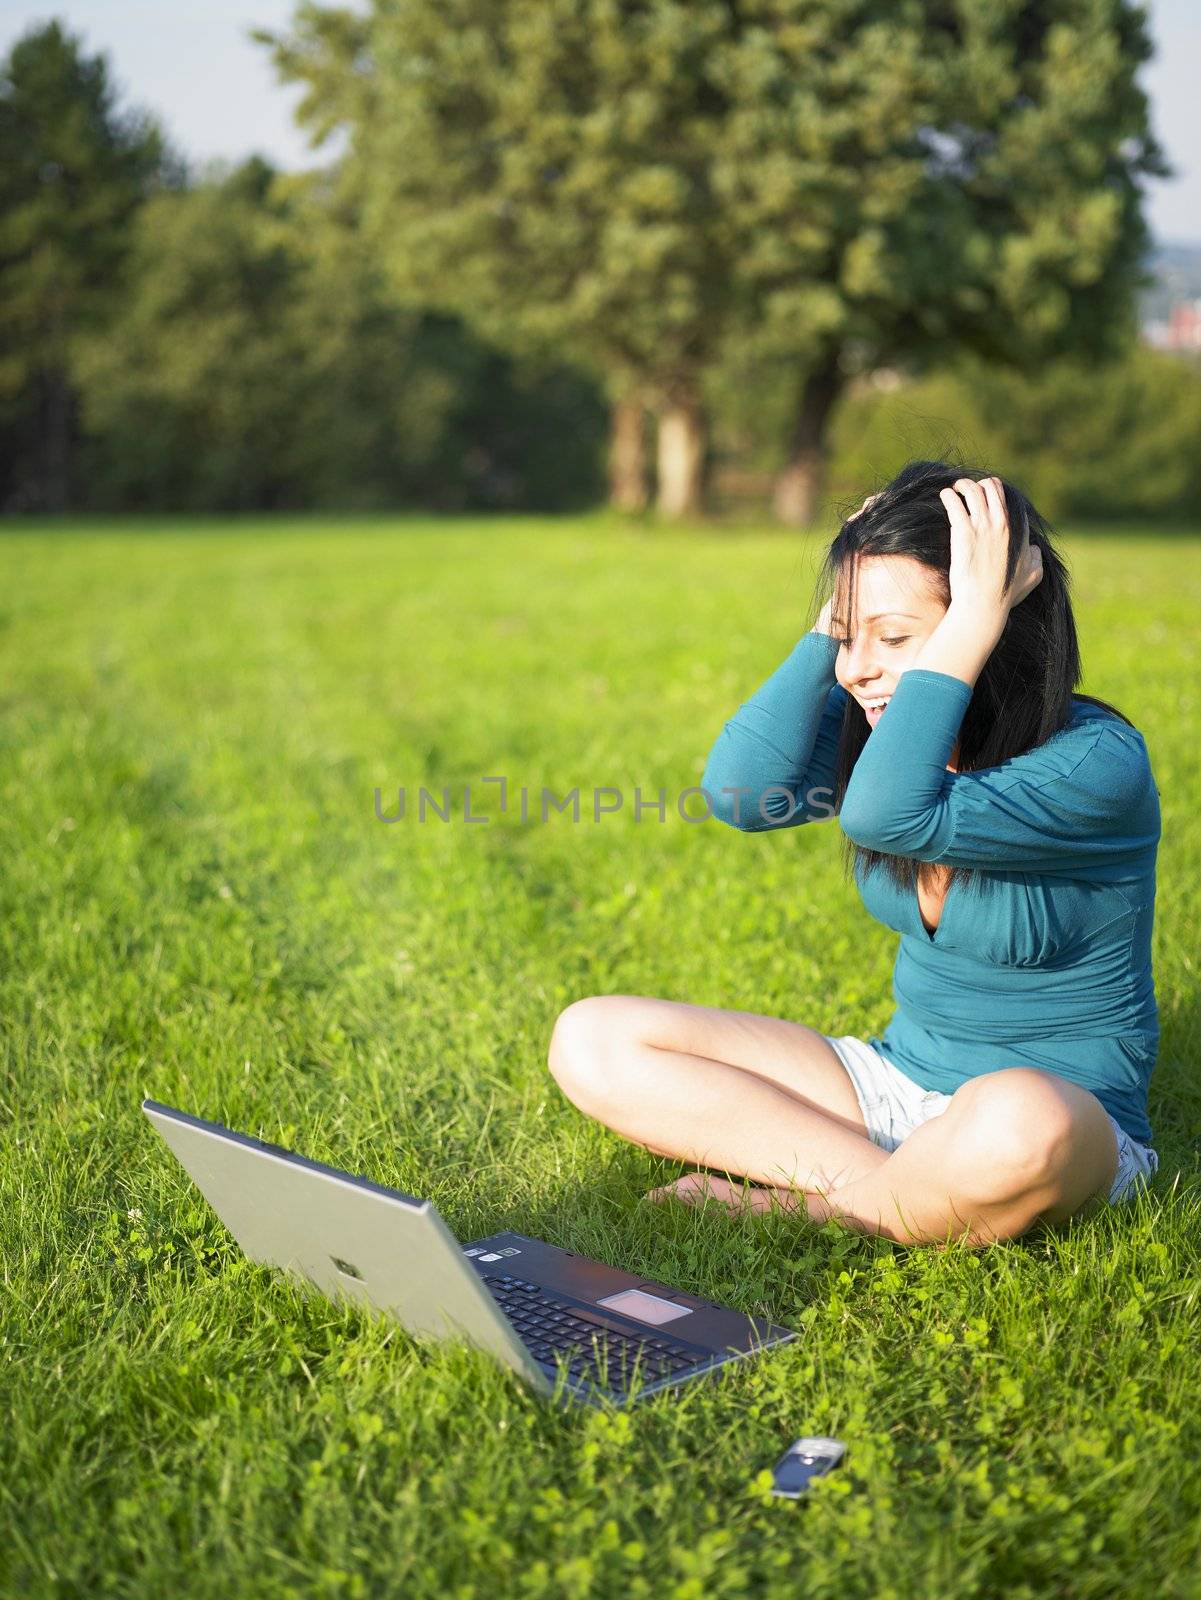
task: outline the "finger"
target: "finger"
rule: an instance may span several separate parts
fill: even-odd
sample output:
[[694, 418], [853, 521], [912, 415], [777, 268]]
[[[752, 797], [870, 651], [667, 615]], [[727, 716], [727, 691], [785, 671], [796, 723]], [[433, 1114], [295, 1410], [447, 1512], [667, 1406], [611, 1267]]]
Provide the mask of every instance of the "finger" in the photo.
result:
[[947, 517], [952, 527], [952, 539], [957, 534], [971, 546], [976, 531], [972, 525], [971, 513], [955, 490], [939, 490], [939, 498], [947, 509]]
[[1022, 581], [1016, 603], [1023, 601], [1031, 595], [1040, 584], [1043, 578], [1043, 571], [1041, 565], [1027, 573]]
[[968, 511], [959, 495], [954, 489], [945, 488], [939, 491], [939, 495], [948, 513], [949, 520], [953, 529], [962, 529], [970, 532], [971, 526]]
[[953, 488], [961, 494], [969, 509], [971, 516], [975, 518], [985, 515], [988, 509], [982, 489], [976, 481], [968, 478], [964, 478], [956, 481]]
[[993, 477], [982, 480], [982, 486], [984, 495], [989, 508], [996, 519], [1008, 522], [1003, 489], [999, 479]]

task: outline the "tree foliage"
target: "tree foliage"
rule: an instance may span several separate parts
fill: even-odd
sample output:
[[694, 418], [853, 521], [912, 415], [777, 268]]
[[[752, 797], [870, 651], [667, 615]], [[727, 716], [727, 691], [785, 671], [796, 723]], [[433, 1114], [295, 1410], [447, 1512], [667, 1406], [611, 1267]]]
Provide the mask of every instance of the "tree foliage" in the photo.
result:
[[[349, 151], [323, 171], [286, 178], [258, 159], [196, 177], [171, 154], [151, 120], [117, 106], [107, 67], [56, 22], [33, 30], [14, 47], [0, 74], [0, 508], [580, 507], [602, 496], [607, 405], [626, 421], [624, 458], [641, 475], [642, 401], [655, 396], [674, 432], [689, 456], [712, 412], [718, 450], [778, 472], [796, 457], [799, 414], [821, 434], [826, 409], [835, 417], [835, 491], [850, 494], [896, 456], [927, 451], [922, 409], [964, 431], [1057, 514], [1196, 512], [1201, 438], [1198, 368], [1134, 348], [1132, 295], [1144, 235], [1136, 180], [1160, 161], [1132, 75], [1147, 51], [1144, 13], [1122, 0], [1051, 0], [1041, 7], [979, 1], [699, 0], [375, 0], [365, 12], [302, 4], [293, 31], [272, 44], [282, 72], [307, 86], [303, 112], [315, 137], [349, 129]], [[838, 392], [853, 375], [885, 364], [915, 375], [895, 394]]]
[[550, 345], [601, 370], [615, 395], [632, 383], [661, 400], [697, 392], [712, 366], [731, 358], [830, 374], [813, 426], [819, 430], [843, 376], [881, 362], [936, 359], [969, 351], [1020, 370], [1069, 354], [1111, 356], [1129, 337], [1146, 236], [1139, 180], [1168, 171], [1134, 74], [1151, 52], [1143, 9], [1124, 0], [898, 0], [387, 0], [373, 0], [361, 13], [304, 0], [287, 35], [268, 35], [280, 74], [307, 87], [301, 113], [318, 139], [341, 127], [351, 135], [343, 176], [404, 295], [458, 312], [499, 339]]
[[29, 32], [15, 44], [0, 74], [0, 330], [0, 440], [5, 467], [0, 468], [0, 500], [38, 508], [65, 506], [70, 496], [74, 417], [69, 375], [74, 340], [82, 331], [102, 325], [118, 294], [132, 219], [148, 193], [180, 180], [181, 170], [156, 125], [144, 114], [118, 111], [105, 58], [84, 56], [80, 41], [53, 22]]
[[604, 412], [593, 385], [563, 368], [523, 370], [446, 316], [393, 306], [381, 289], [378, 272], [324, 176], [281, 177], [257, 158], [225, 175], [149, 201], [134, 223], [127, 295], [103, 332], [81, 343], [76, 372], [89, 436], [90, 500], [97, 505], [231, 510], [312, 506], [363, 508], [413, 502], [438, 507], [571, 506], [596, 498]]
[[1020, 485], [1046, 516], [1094, 519], [1112, 517], [1201, 520], [1201, 363], [1134, 344], [1119, 358], [1099, 365], [1070, 357], [1049, 363], [1036, 375], [1014, 374], [971, 357], [890, 390], [865, 385], [846, 397], [832, 424], [830, 491], [856, 501], [910, 460], [958, 447], [969, 458], [991, 461]]

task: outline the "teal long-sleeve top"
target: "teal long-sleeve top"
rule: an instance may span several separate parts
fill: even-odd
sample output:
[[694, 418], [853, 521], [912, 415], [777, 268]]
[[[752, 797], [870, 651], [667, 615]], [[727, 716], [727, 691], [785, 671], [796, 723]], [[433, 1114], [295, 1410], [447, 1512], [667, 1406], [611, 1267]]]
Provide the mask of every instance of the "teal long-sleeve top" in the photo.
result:
[[[1018, 1064], [1046, 1069], [1089, 1089], [1131, 1138], [1151, 1143], [1146, 1094], [1158, 1053], [1159, 1025], [1151, 959], [1160, 817], [1159, 795], [1142, 734], [1111, 713], [1076, 697], [1070, 723], [1042, 744], [991, 768], [956, 774], [947, 768], [973, 689], [953, 675], [914, 667], [905, 671], [857, 760], [837, 817], [846, 836], [864, 847], [925, 862], [980, 869], [976, 884], [952, 883], [933, 934], [922, 923], [915, 890], [905, 895], [881, 869], [855, 876], [867, 912], [901, 936], [893, 973], [894, 1013], [883, 1034], [869, 1041], [919, 1086], [949, 1093], [970, 1077]], [[724, 727], [710, 753], [702, 781], [714, 817], [745, 832], [766, 832], [832, 818], [836, 756], [847, 693], [835, 680], [836, 640], [811, 631]]]

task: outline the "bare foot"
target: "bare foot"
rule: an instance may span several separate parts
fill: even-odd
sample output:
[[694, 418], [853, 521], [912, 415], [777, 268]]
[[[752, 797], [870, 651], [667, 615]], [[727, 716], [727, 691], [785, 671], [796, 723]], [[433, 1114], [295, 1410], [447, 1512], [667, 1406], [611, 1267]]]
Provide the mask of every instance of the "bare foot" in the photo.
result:
[[663, 1187], [651, 1191], [643, 1198], [656, 1204], [672, 1198], [693, 1206], [703, 1204], [707, 1198], [735, 1214], [747, 1211], [762, 1212], [778, 1207], [788, 1210], [797, 1209], [798, 1199], [788, 1191], [773, 1187], [763, 1188], [752, 1186], [746, 1189], [718, 1176], [693, 1171]]

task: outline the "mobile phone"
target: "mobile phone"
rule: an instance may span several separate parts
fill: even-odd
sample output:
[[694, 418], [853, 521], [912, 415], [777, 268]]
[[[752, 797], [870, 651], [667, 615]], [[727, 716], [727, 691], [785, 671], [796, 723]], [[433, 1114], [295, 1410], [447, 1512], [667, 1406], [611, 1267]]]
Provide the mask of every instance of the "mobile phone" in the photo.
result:
[[796, 1499], [803, 1495], [812, 1479], [828, 1472], [838, 1465], [845, 1453], [846, 1447], [841, 1441], [828, 1437], [803, 1437], [794, 1441], [777, 1461], [773, 1469], [772, 1495]]

